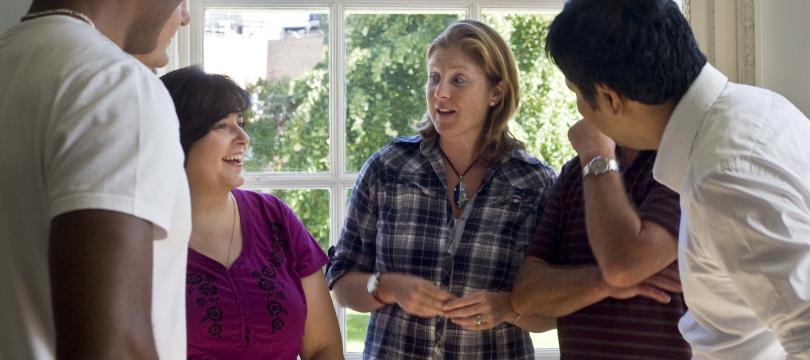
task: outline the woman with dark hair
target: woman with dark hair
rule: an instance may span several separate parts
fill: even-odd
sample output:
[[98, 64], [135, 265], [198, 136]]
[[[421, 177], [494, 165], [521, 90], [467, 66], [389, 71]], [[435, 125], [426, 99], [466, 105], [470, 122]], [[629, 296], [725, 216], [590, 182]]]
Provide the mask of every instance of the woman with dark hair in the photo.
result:
[[169, 72], [161, 78], [172, 96], [180, 122], [181, 144], [186, 157], [185, 166], [191, 194], [192, 210], [192, 232], [189, 244], [186, 291], [187, 299], [188, 359], [297, 359], [342, 359], [342, 347], [336, 315], [321, 270], [328, 259], [310, 234], [291, 210], [275, 196], [237, 189], [245, 181], [241, 171], [250, 138], [244, 130], [244, 114], [250, 106], [250, 95], [226, 76], [208, 74], [195, 66]]
[[527, 330], [542, 331], [554, 326], [553, 319], [518, 315], [510, 305], [510, 294], [525, 251], [554, 176], [552, 171], [537, 159], [526, 154], [521, 143], [509, 133], [508, 124], [518, 107], [519, 95], [516, 65], [508, 46], [494, 30], [481, 22], [466, 20], [451, 24], [427, 49], [426, 99], [427, 111], [417, 128], [421, 135], [396, 139], [370, 157], [362, 168], [350, 201], [347, 217], [327, 278], [339, 302], [355, 310], [372, 313], [366, 338], [364, 359], [534, 359], [534, 349]]

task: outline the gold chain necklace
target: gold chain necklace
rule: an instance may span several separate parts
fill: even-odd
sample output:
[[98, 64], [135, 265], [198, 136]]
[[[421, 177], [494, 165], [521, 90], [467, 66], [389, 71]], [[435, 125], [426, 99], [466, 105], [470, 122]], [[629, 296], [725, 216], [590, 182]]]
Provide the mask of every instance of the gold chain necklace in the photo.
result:
[[[222, 265], [227, 268], [230, 262], [232, 245], [235, 232], [236, 225], [237, 209], [237, 204], [235, 198], [232, 193], [229, 193], [229, 197], [231, 200], [233, 205], [232, 220], [232, 227], [227, 250], [226, 259], [225, 263]], [[193, 244], [192, 240], [190, 240], [188, 246], [192, 248], [199, 253], [203, 254], [198, 247]], [[214, 259], [207, 255], [203, 255], [212, 259]], [[194, 232], [192, 228], [192, 235]]]
[[87, 23], [92, 27], [95, 28], [95, 26], [91, 19], [86, 15], [78, 11], [70, 9], [61, 8], [59, 9], [52, 9], [31, 13], [25, 15], [19, 20], [24, 21], [46, 16], [55, 15], [65, 15], [77, 18]]
[[232, 201], [233, 205], [232, 226], [232, 229], [229, 242], [227, 256], [225, 264], [226, 268], [228, 267], [230, 263], [231, 251], [231, 247], [235, 231], [236, 223], [236, 216], [237, 206], [235, 198], [232, 193], [229, 192], [229, 197]]

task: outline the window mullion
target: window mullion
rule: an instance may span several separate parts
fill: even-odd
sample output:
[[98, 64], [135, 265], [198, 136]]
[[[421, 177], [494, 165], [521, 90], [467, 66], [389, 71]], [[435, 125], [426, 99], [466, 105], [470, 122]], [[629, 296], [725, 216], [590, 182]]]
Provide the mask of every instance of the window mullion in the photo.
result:
[[[345, 125], [345, 95], [346, 91], [345, 70], [345, 40], [343, 36], [344, 20], [344, 9], [342, 1], [338, 0], [330, 6], [330, 18], [332, 23], [330, 27], [330, 55], [329, 62], [330, 84], [330, 153], [332, 157], [332, 167], [331, 172], [335, 178], [333, 200], [330, 209], [332, 231], [330, 231], [330, 244], [336, 244], [338, 237], [338, 230], [344, 215], [343, 194], [344, 190], [340, 183], [340, 179], [345, 173], [345, 150], [346, 146]], [[337, 314], [344, 351], [346, 354], [347, 338], [347, 325], [345, 308], [337, 304], [336, 297], [332, 296]]]
[[467, 10], [466, 18], [472, 20], [480, 21], [481, 17], [481, 6], [480, 1], [476, 1], [472, 3], [471, 3], [468, 9]]

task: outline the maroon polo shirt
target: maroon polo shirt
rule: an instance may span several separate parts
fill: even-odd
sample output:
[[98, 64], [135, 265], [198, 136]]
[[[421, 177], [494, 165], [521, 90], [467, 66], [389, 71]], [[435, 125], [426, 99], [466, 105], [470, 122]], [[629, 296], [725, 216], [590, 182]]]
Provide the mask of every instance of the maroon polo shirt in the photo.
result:
[[[644, 296], [623, 300], [608, 298], [557, 320], [561, 359], [691, 359], [690, 347], [680, 334], [677, 325], [680, 318], [687, 310], [682, 294], [673, 294], [670, 304], [661, 304]], [[549, 196], [541, 222], [537, 226], [535, 236], [527, 251], [527, 255], [537, 257], [557, 266], [592, 266], [597, 264], [587, 238], [583, 193], [582, 170], [577, 156], [565, 164]], [[652, 172], [656, 151], [645, 151], [640, 153], [631, 166], [620, 169], [626, 193], [642, 219], [657, 223], [677, 237], [680, 217], [679, 198], [677, 194], [654, 180]], [[677, 262], [669, 266], [677, 272]]]

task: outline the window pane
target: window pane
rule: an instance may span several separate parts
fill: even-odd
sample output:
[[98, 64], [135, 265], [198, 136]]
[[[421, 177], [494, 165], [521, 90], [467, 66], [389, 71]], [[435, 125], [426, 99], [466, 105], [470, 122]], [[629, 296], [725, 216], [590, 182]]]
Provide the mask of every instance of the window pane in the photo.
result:
[[302, 10], [298, 11], [284, 10], [207, 9], [205, 13], [204, 67], [207, 72], [228, 75], [252, 94], [253, 110], [246, 127], [251, 139], [245, 170], [252, 171], [322, 172], [329, 170], [329, 121], [328, 30], [329, 22], [327, 10], [320, 11]]
[[327, 189], [262, 189], [261, 192], [272, 194], [285, 202], [302, 222], [317, 241], [320, 246], [326, 253], [329, 247], [330, 231], [330, 217], [329, 213], [330, 199], [330, 191]]
[[[350, 353], [362, 353], [364, 349], [364, 342], [367, 331], [370, 314], [357, 312], [351, 309], [347, 308], [345, 309], [346, 327], [346, 347], [345, 352]], [[347, 205], [353, 191], [353, 187], [345, 188], [345, 197]]]
[[[575, 95], [565, 86], [565, 78], [545, 54], [544, 41], [550, 24], [555, 14], [483, 11], [482, 20], [497, 30], [510, 46], [518, 66], [520, 83], [521, 100], [519, 112], [510, 126], [510, 131], [527, 145], [528, 152], [542, 159], [557, 171], [569, 159], [575, 154], [567, 138], [567, 128], [576, 120], [580, 118], [577, 111]], [[532, 333], [531, 337], [536, 348], [559, 348], [556, 329], [542, 333]]]
[[346, 106], [347, 172], [359, 171], [366, 159], [395, 136], [416, 134], [413, 126], [426, 110], [424, 85], [426, 77], [425, 62], [425, 51], [433, 39], [450, 23], [460, 18], [460, 14], [349, 14], [346, 18], [346, 68], [347, 93]]
[[369, 313], [360, 313], [346, 307], [346, 347], [345, 352], [363, 353], [364, 347], [364, 342], [367, 331], [370, 315]]
[[555, 14], [543, 13], [522, 13], [491, 11], [483, 11], [482, 20], [497, 30], [507, 41], [514, 54], [519, 69], [521, 100], [519, 112], [510, 126], [511, 133], [526, 143], [528, 152], [544, 161], [558, 171], [564, 163], [575, 155], [567, 137], [568, 127], [581, 116], [577, 112], [575, 95], [566, 86], [564, 76], [545, 54], [545, 38], [550, 24]]
[[558, 349], [559, 347], [558, 338], [556, 329], [540, 333], [529, 333], [535, 348], [541, 348], [546, 349], [551, 348]]

